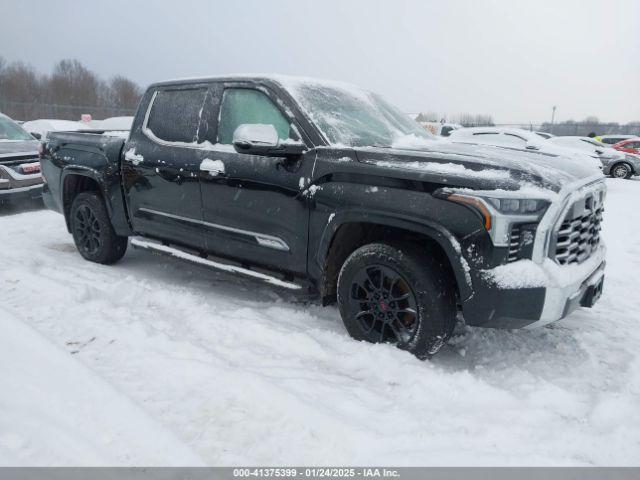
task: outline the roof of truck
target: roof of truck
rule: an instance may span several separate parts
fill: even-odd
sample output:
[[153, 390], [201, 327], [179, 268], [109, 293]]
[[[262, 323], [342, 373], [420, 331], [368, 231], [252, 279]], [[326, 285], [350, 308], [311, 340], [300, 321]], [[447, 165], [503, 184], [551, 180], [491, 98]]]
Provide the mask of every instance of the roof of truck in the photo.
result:
[[216, 81], [239, 81], [272, 82], [280, 85], [283, 87], [298, 86], [306, 84], [345, 89], [353, 91], [365, 92], [367, 90], [356, 85], [341, 81], [310, 77], [296, 76], [277, 74], [264, 74], [239, 73], [239, 74], [216, 75], [197, 77], [191, 77], [168, 80], [152, 83], [150, 87], [187, 84], [204, 83]]

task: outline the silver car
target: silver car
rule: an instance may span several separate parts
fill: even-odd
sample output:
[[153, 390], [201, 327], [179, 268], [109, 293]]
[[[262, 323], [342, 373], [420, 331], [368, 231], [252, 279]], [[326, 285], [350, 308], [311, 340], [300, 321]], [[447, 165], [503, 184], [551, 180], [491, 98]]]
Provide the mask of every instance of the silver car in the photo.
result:
[[634, 175], [640, 175], [640, 156], [627, 153], [616, 150], [607, 145], [588, 137], [572, 136], [565, 136], [561, 137], [554, 137], [546, 140], [560, 146], [597, 154], [603, 166], [603, 174], [611, 176], [615, 178], [630, 178]]

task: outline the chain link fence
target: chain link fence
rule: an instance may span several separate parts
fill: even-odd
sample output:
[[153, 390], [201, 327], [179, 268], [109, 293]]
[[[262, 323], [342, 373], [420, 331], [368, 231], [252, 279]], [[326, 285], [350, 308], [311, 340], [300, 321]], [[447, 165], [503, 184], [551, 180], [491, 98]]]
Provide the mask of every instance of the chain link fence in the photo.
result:
[[587, 123], [577, 122], [552, 124], [547, 122], [542, 124], [526, 123], [516, 123], [496, 124], [496, 126], [511, 128], [518, 128], [533, 131], [540, 131], [550, 133], [557, 136], [587, 136], [592, 133], [598, 136], [611, 134], [630, 135], [635, 135], [640, 136], [640, 124], [635, 123], [623, 125], [615, 123]]

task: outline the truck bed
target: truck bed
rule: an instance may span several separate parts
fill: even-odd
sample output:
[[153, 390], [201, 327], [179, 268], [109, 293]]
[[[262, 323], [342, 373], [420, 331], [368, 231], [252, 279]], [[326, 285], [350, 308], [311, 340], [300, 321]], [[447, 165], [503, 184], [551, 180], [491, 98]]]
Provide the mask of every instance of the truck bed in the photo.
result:
[[43, 193], [44, 201], [49, 208], [65, 213], [70, 206], [65, 197], [65, 187], [74, 182], [82, 182], [84, 188], [97, 190], [103, 197], [115, 229], [124, 234], [129, 233], [129, 224], [123, 196], [120, 171], [121, 154], [126, 138], [114, 135], [107, 132], [93, 131], [91, 132], [52, 132], [45, 143], [45, 155], [41, 162], [42, 172], [47, 181]]

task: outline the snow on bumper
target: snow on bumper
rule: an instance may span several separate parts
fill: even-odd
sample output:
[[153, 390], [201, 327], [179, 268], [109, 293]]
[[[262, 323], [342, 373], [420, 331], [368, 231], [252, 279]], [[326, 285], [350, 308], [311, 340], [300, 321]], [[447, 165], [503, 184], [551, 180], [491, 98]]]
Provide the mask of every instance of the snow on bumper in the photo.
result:
[[505, 328], [534, 327], [542, 326], [563, 318], [580, 306], [591, 307], [599, 297], [603, 285], [606, 248], [601, 244], [586, 261], [578, 265], [560, 265], [548, 258], [539, 264], [529, 260], [522, 260], [481, 272], [481, 278], [491, 292], [493, 317], [486, 326], [492, 326]]

